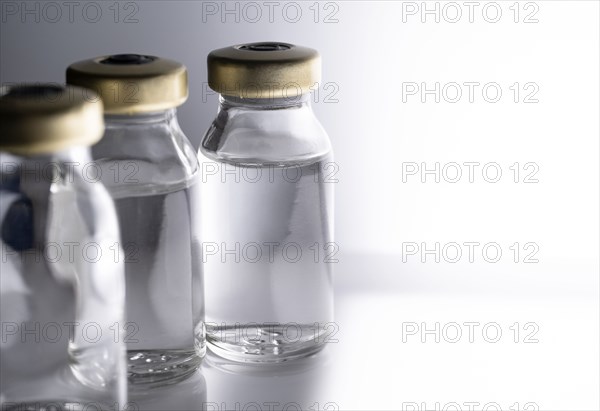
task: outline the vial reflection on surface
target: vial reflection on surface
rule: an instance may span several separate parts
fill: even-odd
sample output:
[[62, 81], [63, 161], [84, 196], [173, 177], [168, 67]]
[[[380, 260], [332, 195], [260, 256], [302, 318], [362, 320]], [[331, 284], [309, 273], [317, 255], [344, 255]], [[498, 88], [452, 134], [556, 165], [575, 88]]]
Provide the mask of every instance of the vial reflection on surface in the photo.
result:
[[288, 362], [268, 364], [245, 363], [235, 362], [219, 357], [212, 353], [207, 354], [201, 370], [210, 384], [210, 391], [203, 410], [219, 411], [228, 410], [266, 410], [270, 411], [283, 410], [335, 410], [339, 409], [331, 398], [327, 397], [328, 376], [331, 360], [329, 350], [325, 349], [318, 353], [309, 357]]

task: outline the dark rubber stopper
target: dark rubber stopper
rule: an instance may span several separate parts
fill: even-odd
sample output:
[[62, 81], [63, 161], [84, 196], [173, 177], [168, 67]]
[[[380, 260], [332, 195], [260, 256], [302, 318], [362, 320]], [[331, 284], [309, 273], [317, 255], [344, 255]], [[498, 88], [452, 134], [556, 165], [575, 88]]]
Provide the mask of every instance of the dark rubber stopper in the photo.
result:
[[119, 54], [115, 55], [112, 55], [99, 62], [102, 64], [115, 65], [138, 65], [150, 63], [156, 59], [156, 57], [136, 54]]
[[281, 43], [252, 43], [254, 44], [243, 45], [239, 47], [240, 50], [257, 51], [273, 51], [288, 50], [292, 47], [290, 45]]

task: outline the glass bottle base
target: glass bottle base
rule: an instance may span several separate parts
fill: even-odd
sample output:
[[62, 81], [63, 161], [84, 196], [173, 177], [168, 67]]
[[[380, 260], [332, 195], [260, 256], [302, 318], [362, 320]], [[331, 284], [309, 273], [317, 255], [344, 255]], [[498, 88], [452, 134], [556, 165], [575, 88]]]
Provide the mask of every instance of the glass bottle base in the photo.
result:
[[129, 385], [163, 385], [177, 382], [186, 378], [196, 371], [201, 363], [204, 352], [199, 354], [197, 351], [173, 350], [128, 350], [127, 355], [128, 362], [127, 369], [127, 374]]
[[209, 350], [215, 354], [226, 359], [239, 362], [272, 363], [282, 362], [310, 356], [321, 350], [325, 346], [322, 336], [322, 331], [316, 332], [315, 325], [276, 325], [268, 324], [254, 324], [247, 326], [207, 326], [207, 345]]

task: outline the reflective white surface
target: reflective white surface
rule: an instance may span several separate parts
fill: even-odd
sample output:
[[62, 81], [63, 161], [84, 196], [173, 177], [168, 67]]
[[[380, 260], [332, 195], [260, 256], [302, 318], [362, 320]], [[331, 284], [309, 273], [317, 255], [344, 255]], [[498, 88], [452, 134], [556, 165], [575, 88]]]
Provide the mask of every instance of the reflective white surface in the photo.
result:
[[204, 378], [197, 386], [191, 380], [180, 386], [165, 387], [160, 394], [166, 409], [183, 410], [179, 404], [196, 404], [199, 410], [203, 401], [206, 410], [290, 410], [301, 409], [324, 410], [484, 410], [595, 410], [598, 404], [599, 380], [597, 283], [590, 271], [588, 284], [565, 284], [563, 278], [571, 272], [568, 266], [545, 271], [537, 267], [529, 271], [514, 272], [477, 265], [452, 268], [432, 264], [419, 266], [401, 263], [397, 257], [342, 255], [337, 267], [336, 290], [336, 322], [339, 328], [324, 351], [311, 358], [274, 366], [240, 365], [208, 354], [200, 371]]

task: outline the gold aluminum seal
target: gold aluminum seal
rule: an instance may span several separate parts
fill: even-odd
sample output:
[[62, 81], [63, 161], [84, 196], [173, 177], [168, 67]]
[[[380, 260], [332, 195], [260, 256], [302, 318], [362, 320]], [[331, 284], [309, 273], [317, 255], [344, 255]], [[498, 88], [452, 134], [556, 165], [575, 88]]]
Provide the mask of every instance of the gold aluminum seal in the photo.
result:
[[187, 100], [188, 94], [188, 85], [187, 70], [184, 65], [175, 61], [153, 56], [133, 54], [121, 54], [109, 56], [103, 56], [74, 63], [68, 67], [66, 75], [67, 83], [76, 85], [94, 90], [102, 97], [106, 114], [124, 114], [129, 115], [163, 110], [179, 106]]
[[238, 45], [215, 50], [210, 53], [207, 58], [208, 72], [208, 82], [211, 89], [223, 95], [245, 98], [291, 98], [310, 91], [320, 79], [321, 73], [321, 66], [320, 55], [316, 50], [287, 43], [262, 42]]
[[90, 90], [72, 86], [42, 85], [32, 85], [6, 86], [0, 88], [0, 150], [9, 152], [19, 155], [32, 155], [52, 153], [73, 146], [89, 146], [100, 140], [104, 132], [103, 107], [102, 102], [97, 94]]

